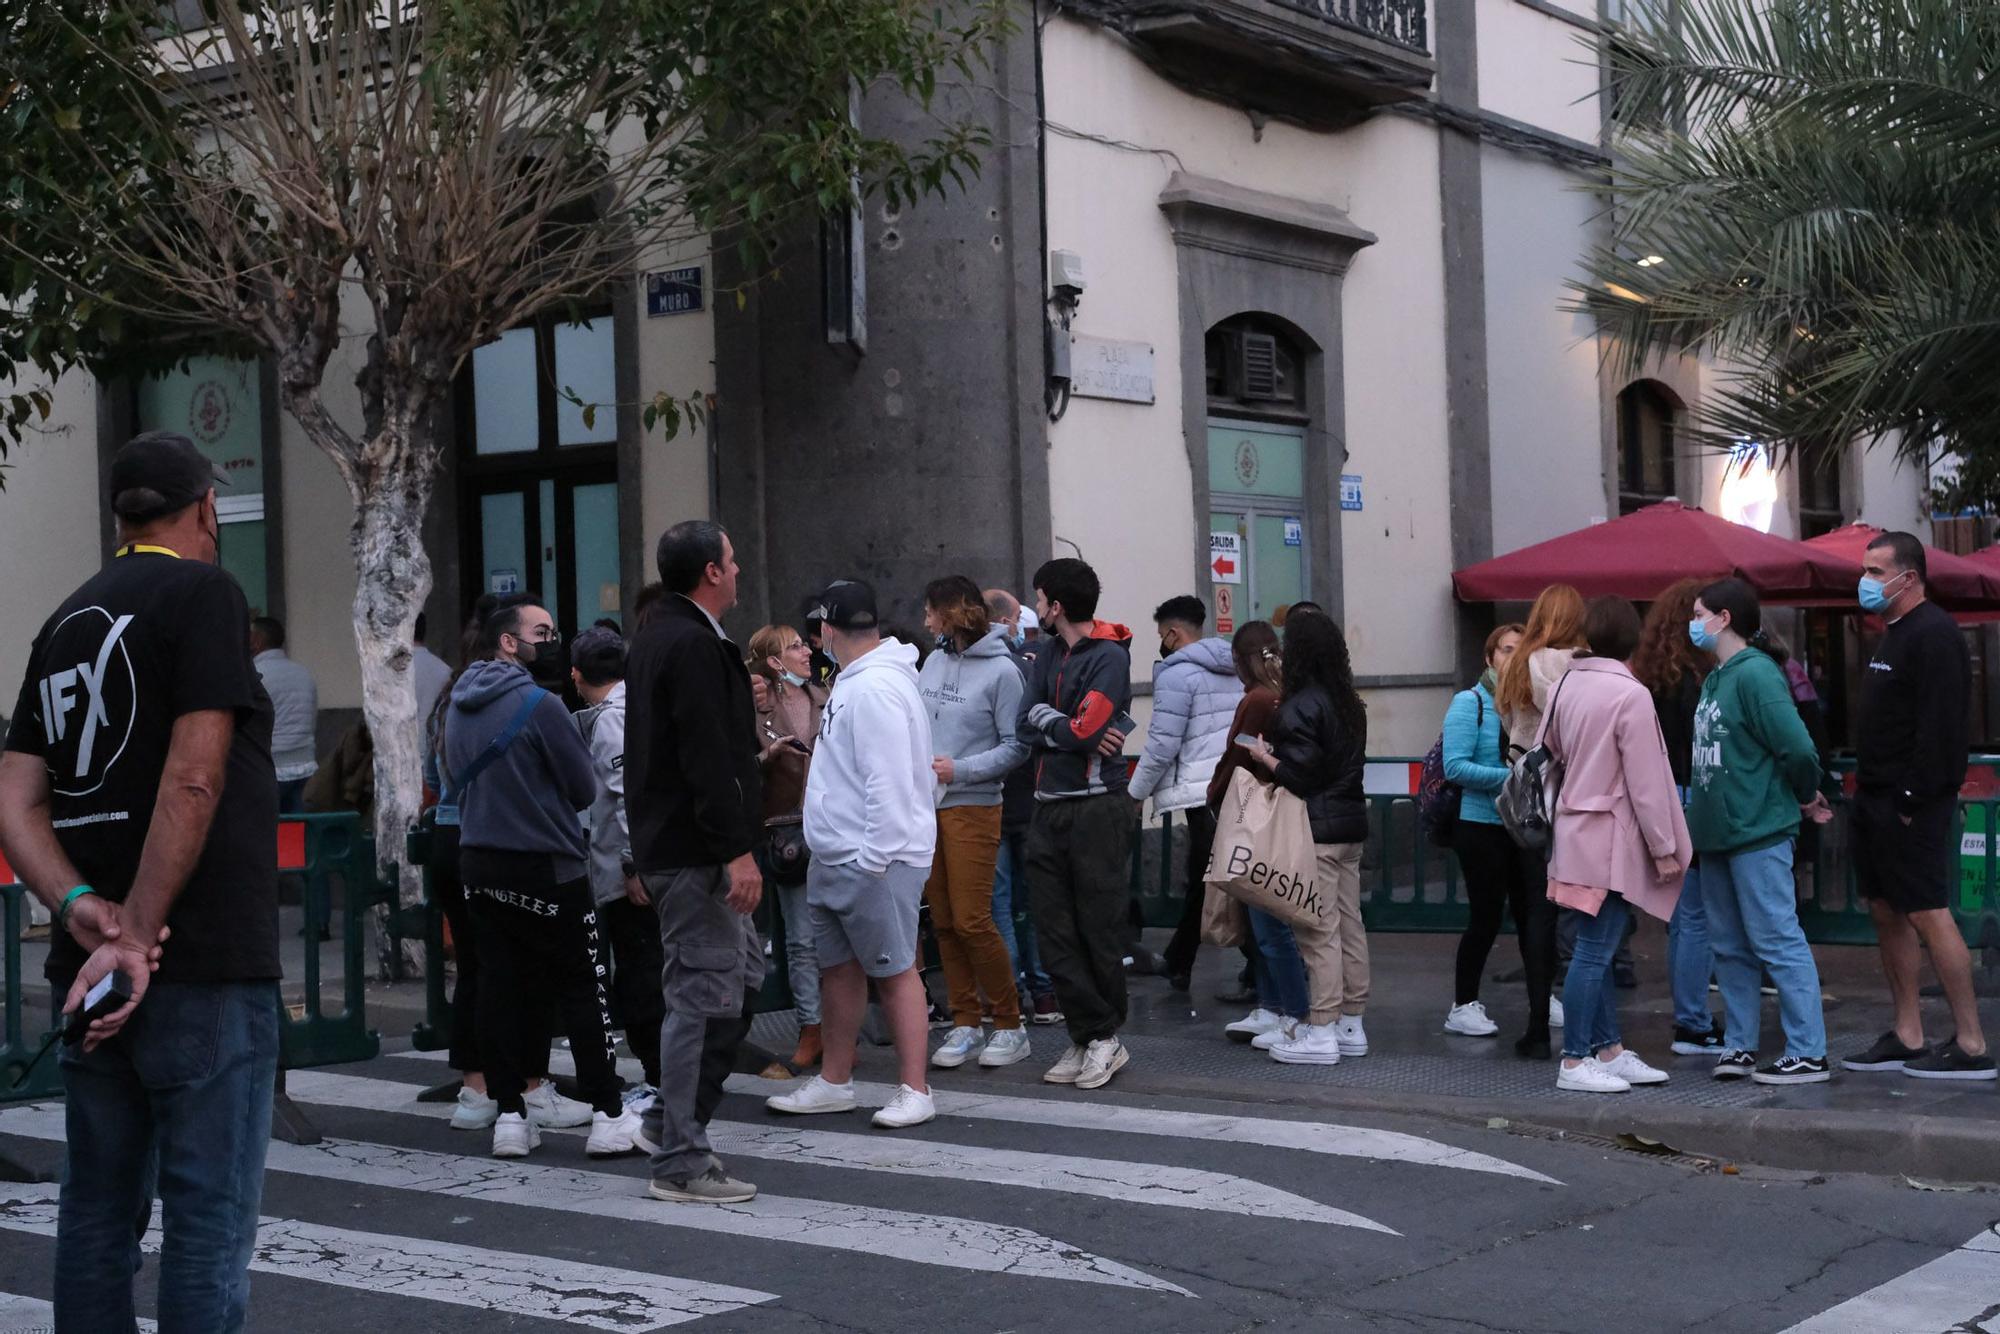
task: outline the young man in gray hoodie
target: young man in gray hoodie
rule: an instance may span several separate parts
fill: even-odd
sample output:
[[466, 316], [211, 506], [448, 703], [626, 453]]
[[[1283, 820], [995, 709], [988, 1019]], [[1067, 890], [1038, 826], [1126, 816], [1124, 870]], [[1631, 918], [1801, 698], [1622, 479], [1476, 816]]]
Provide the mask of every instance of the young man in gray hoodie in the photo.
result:
[[[937, 644], [919, 674], [919, 690], [930, 717], [934, 755], [932, 770], [940, 787], [936, 855], [925, 893], [939, 949], [954, 1025], [932, 1057], [933, 1066], [956, 1069], [976, 1054], [984, 1067], [1011, 1065], [1031, 1054], [1008, 948], [994, 920], [994, 879], [1002, 833], [1002, 792], [1005, 776], [1027, 758], [1028, 748], [1015, 732], [1024, 683], [1002, 631], [992, 628], [982, 592], [967, 576], [955, 575], [933, 581], [925, 590], [925, 621]], [[994, 1034], [989, 1043], [982, 1028], [981, 991], [992, 1008]]]

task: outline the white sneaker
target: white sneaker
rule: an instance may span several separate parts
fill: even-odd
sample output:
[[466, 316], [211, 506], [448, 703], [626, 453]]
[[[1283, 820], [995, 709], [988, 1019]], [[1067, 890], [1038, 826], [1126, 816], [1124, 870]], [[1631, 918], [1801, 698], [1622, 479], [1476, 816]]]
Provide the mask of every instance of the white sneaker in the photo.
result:
[[1252, 1011], [1242, 1019], [1225, 1025], [1225, 1033], [1232, 1041], [1243, 1042], [1251, 1041], [1258, 1036], [1278, 1029], [1285, 1020], [1285, 1016], [1261, 1007]]
[[1669, 1082], [1670, 1075], [1647, 1064], [1630, 1049], [1625, 1049], [1614, 1061], [1597, 1063], [1605, 1070], [1632, 1085], [1657, 1085]]
[[1292, 1040], [1300, 1030], [1301, 1021], [1288, 1016], [1281, 1016], [1279, 1025], [1263, 1032], [1251, 1039], [1253, 1049], [1269, 1051], [1275, 1044]]
[[1564, 1028], [1564, 1008], [1560, 999], [1552, 994], [1550, 1001], [1549, 1023], [1552, 1028]]
[[871, 1119], [874, 1126], [882, 1128], [905, 1128], [931, 1121], [936, 1115], [934, 1100], [928, 1092], [919, 1091], [907, 1085], [901, 1085], [891, 1103], [877, 1111]]
[[1631, 1091], [1630, 1083], [1593, 1058], [1586, 1058], [1574, 1067], [1559, 1061], [1556, 1085], [1559, 1090], [1599, 1093], [1621, 1093]]
[[577, 1128], [591, 1124], [595, 1111], [589, 1104], [560, 1095], [552, 1082], [544, 1081], [541, 1085], [526, 1092], [524, 1098], [528, 1118], [542, 1129], [562, 1129]]
[[1075, 1084], [1084, 1067], [1086, 1056], [1086, 1048], [1072, 1043], [1063, 1056], [1043, 1074], [1043, 1081], [1052, 1084]]
[[939, 1068], [957, 1068], [981, 1050], [985, 1043], [983, 1031], [978, 1028], [960, 1026], [950, 1030], [943, 1043], [931, 1056], [930, 1065]]
[[986, 1068], [997, 1068], [1017, 1063], [1031, 1055], [1031, 1042], [1025, 1029], [997, 1030], [986, 1043], [978, 1061], [979, 1066]]
[[657, 1100], [658, 1092], [654, 1086], [647, 1084], [637, 1084], [627, 1088], [621, 1096], [625, 1110], [640, 1116], [652, 1107]]
[[1082, 1069], [1075, 1079], [1075, 1086], [1082, 1089], [1093, 1089], [1103, 1086], [1128, 1063], [1129, 1054], [1116, 1037], [1092, 1041], [1087, 1047]]
[[1288, 1040], [1275, 1043], [1269, 1049], [1271, 1058], [1279, 1063], [1326, 1065], [1338, 1064], [1342, 1056], [1340, 1036], [1337, 1024], [1318, 1026], [1303, 1024], [1296, 1027], [1295, 1036]]
[[641, 1116], [628, 1108], [615, 1117], [594, 1111], [592, 1128], [586, 1144], [586, 1155], [592, 1157], [609, 1157], [640, 1151]]
[[1335, 1026], [1341, 1055], [1345, 1057], [1365, 1057], [1369, 1051], [1369, 1044], [1361, 1016], [1345, 1016], [1338, 1020]]
[[1445, 1031], [1460, 1035], [1480, 1037], [1491, 1036], [1499, 1031], [1499, 1026], [1488, 1015], [1482, 1003], [1476, 1000], [1462, 1005], [1456, 1005], [1449, 1011], [1444, 1026]]
[[796, 1091], [785, 1095], [774, 1095], [766, 1100], [768, 1110], [793, 1115], [803, 1115], [844, 1112], [854, 1110], [857, 1105], [851, 1083], [835, 1084], [816, 1074]]
[[510, 1113], [497, 1115], [493, 1128], [491, 1155], [497, 1158], [524, 1158], [540, 1144], [540, 1131], [533, 1121], [520, 1114]]
[[499, 1114], [497, 1100], [469, 1088], [461, 1087], [450, 1121], [451, 1129], [477, 1131], [487, 1129], [494, 1125]]

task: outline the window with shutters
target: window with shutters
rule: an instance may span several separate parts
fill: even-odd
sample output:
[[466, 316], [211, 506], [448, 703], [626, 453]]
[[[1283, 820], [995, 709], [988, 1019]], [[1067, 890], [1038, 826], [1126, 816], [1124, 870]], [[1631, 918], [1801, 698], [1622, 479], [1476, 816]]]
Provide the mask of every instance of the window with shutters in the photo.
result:
[[1678, 498], [1675, 439], [1680, 403], [1669, 389], [1655, 381], [1645, 380], [1626, 386], [1617, 400], [1617, 435], [1620, 514], [1628, 514], [1664, 500]]
[[1209, 525], [1204, 553], [1218, 633], [1227, 634], [1244, 621], [1269, 618], [1280, 608], [1310, 595], [1308, 550], [1312, 526], [1306, 500], [1308, 421], [1304, 389], [1305, 349], [1279, 322], [1257, 315], [1243, 315], [1214, 326], [1206, 336]]
[[1253, 315], [1225, 321], [1209, 331], [1206, 342], [1207, 387], [1211, 410], [1293, 419], [1304, 414], [1301, 349], [1279, 326]]

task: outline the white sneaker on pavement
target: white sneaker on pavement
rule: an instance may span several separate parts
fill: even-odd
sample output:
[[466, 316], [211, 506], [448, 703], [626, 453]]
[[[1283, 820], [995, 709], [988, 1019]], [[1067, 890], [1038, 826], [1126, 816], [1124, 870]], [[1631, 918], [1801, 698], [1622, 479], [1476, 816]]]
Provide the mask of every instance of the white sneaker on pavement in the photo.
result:
[[851, 1082], [837, 1085], [816, 1074], [796, 1091], [788, 1094], [771, 1096], [766, 1102], [767, 1109], [785, 1114], [803, 1115], [846, 1112], [854, 1110], [857, 1105]]
[[1300, 1030], [1302, 1021], [1288, 1016], [1281, 1016], [1279, 1025], [1267, 1030], [1250, 1039], [1253, 1049], [1269, 1051], [1275, 1044], [1292, 1040]]
[[497, 1100], [469, 1088], [461, 1087], [450, 1120], [451, 1129], [471, 1131], [485, 1130], [493, 1126], [499, 1114]]
[[1573, 1067], [1564, 1062], [1559, 1062], [1556, 1084], [1559, 1090], [1598, 1093], [1617, 1093], [1630, 1092], [1631, 1086], [1628, 1081], [1611, 1072], [1606, 1066], [1592, 1058], [1586, 1058]]
[[1650, 1066], [1634, 1052], [1628, 1048], [1611, 1062], [1597, 1062], [1603, 1069], [1634, 1086], [1666, 1084], [1671, 1077], [1665, 1072]]
[[1025, 1029], [997, 1030], [986, 1043], [978, 1059], [978, 1065], [985, 1068], [999, 1068], [1016, 1063], [1032, 1055], [1031, 1042]]
[[1337, 1021], [1336, 1027], [1340, 1053], [1344, 1057], [1365, 1057], [1369, 1051], [1369, 1044], [1361, 1016], [1344, 1016]]
[[1291, 1039], [1274, 1044], [1269, 1049], [1271, 1058], [1281, 1063], [1329, 1065], [1338, 1064], [1342, 1055], [1338, 1026], [1301, 1024]]
[[1449, 1012], [1444, 1024], [1445, 1031], [1460, 1035], [1480, 1037], [1491, 1036], [1499, 1032], [1499, 1025], [1489, 1017], [1482, 1002], [1476, 1000], [1462, 1005], [1455, 1005]]
[[498, 1115], [493, 1127], [491, 1155], [497, 1158], [525, 1158], [540, 1142], [540, 1130], [534, 1123], [522, 1114], [508, 1113]]
[[882, 1128], [907, 1128], [930, 1121], [936, 1116], [934, 1100], [928, 1092], [917, 1090], [907, 1085], [901, 1085], [891, 1103], [877, 1111], [871, 1119], [873, 1125]]
[[1564, 1028], [1564, 1008], [1560, 998], [1552, 994], [1550, 1001], [1549, 1023], [1552, 1028]]
[[930, 1058], [930, 1065], [939, 1068], [957, 1068], [978, 1053], [985, 1044], [983, 1031], [979, 1028], [960, 1026], [950, 1030], [944, 1041]]
[[602, 1112], [594, 1112], [592, 1128], [586, 1144], [586, 1155], [592, 1157], [610, 1157], [639, 1151], [642, 1123], [640, 1115], [628, 1108], [615, 1117], [608, 1116]]
[[542, 1129], [566, 1129], [590, 1125], [595, 1111], [589, 1104], [560, 1095], [552, 1082], [545, 1081], [540, 1085], [526, 1092], [524, 1098], [528, 1118]]
[[1086, 1048], [1072, 1043], [1062, 1057], [1044, 1073], [1042, 1081], [1053, 1084], [1075, 1084], [1084, 1067], [1086, 1056]]
[[1273, 1011], [1259, 1007], [1241, 1019], [1225, 1026], [1225, 1033], [1232, 1041], [1247, 1042], [1262, 1034], [1270, 1032], [1280, 1027], [1286, 1018]]
[[650, 1084], [637, 1084], [628, 1087], [623, 1091], [622, 1099], [625, 1110], [641, 1116], [657, 1101], [658, 1090]]
[[1129, 1054], [1116, 1036], [1110, 1038], [1095, 1040], [1088, 1045], [1083, 1066], [1075, 1081], [1075, 1086], [1082, 1089], [1094, 1089], [1103, 1086], [1128, 1063]]

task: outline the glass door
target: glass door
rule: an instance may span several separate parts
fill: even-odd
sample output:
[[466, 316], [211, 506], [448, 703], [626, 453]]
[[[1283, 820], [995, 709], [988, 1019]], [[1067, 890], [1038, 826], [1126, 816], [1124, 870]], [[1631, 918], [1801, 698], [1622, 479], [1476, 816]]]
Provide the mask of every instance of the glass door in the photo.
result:
[[1217, 592], [1216, 624], [1271, 618], [1279, 608], [1310, 596], [1304, 508], [1304, 430], [1296, 426], [1214, 417], [1209, 422], [1209, 476], [1212, 501], [1208, 561], [1210, 577]]
[[542, 598], [566, 638], [605, 617], [622, 622], [616, 482], [565, 477], [542, 478], [483, 484], [474, 509], [477, 527], [470, 544], [477, 555], [473, 572], [480, 594], [531, 592]]

